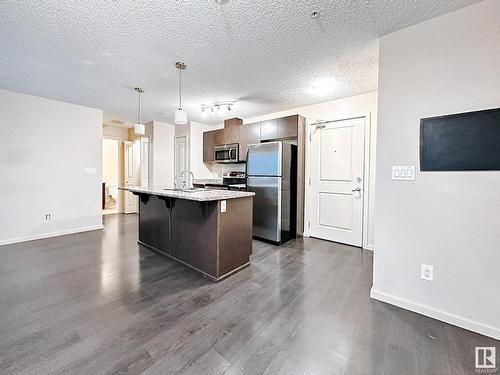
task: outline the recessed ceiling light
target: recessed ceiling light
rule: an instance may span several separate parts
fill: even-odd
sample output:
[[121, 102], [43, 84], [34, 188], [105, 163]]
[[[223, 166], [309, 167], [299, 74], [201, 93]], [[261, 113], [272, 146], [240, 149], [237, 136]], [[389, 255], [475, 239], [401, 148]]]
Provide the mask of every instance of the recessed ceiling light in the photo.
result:
[[314, 82], [307, 90], [310, 93], [316, 95], [321, 95], [319, 96], [327, 95], [333, 92], [335, 88], [335, 83], [333, 80], [329, 79], [322, 79]]
[[320, 15], [319, 11], [312, 11], [310, 14], [312, 18], [318, 18]]
[[221, 5], [225, 4], [229, 2], [229, 0], [215, 0], [216, 3], [220, 5]]

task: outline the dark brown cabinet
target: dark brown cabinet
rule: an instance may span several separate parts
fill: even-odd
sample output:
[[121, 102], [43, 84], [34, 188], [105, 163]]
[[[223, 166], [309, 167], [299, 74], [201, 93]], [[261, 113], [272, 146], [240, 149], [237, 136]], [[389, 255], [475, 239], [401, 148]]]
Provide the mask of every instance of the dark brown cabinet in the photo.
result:
[[225, 129], [219, 129], [214, 131], [213, 132], [214, 142], [214, 146], [222, 145], [226, 144]]
[[278, 138], [278, 120], [276, 119], [271, 119], [273, 120], [262, 121], [260, 124], [260, 137], [261, 141], [266, 141], [273, 140]]
[[294, 115], [285, 117], [278, 119], [277, 134], [277, 138], [281, 139], [288, 138], [296, 138], [298, 134], [298, 115]]
[[239, 127], [231, 127], [233, 128], [220, 129], [212, 131], [208, 131], [203, 133], [203, 162], [214, 162], [214, 147], [220, 145], [232, 143], [239, 143]]
[[214, 157], [215, 135], [215, 131], [208, 131], [203, 133], [203, 162], [207, 163], [212, 162], [214, 161]]
[[230, 126], [232, 127], [225, 128], [224, 131], [225, 144], [239, 143], [239, 134], [240, 126]]
[[257, 143], [276, 140], [287, 140], [299, 138], [299, 127], [304, 126], [303, 122], [304, 118], [299, 115], [292, 115], [290, 116], [242, 125], [242, 120], [237, 118], [226, 120], [224, 128], [204, 133], [203, 152], [203, 162], [214, 162], [214, 146], [236, 143], [239, 143], [239, 161], [246, 161], [247, 145]]
[[256, 123], [252, 123], [243, 125], [240, 126], [239, 135], [239, 142], [240, 146], [239, 151], [240, 161], [246, 161], [247, 145], [251, 144], [260, 143], [260, 138], [261, 140], [260, 133], [261, 128], [260, 121]]

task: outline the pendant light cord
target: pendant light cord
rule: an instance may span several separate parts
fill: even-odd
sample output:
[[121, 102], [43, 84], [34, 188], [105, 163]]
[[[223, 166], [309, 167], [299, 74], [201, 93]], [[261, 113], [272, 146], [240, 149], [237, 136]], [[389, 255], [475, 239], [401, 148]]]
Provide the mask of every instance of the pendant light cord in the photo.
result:
[[181, 76], [182, 78], [182, 69], [179, 69], [179, 109], [182, 109], [182, 99], [181, 95], [182, 81]]
[[140, 121], [142, 120], [141, 117], [141, 92], [139, 89], [138, 94], [138, 124], [139, 124], [143, 123]]

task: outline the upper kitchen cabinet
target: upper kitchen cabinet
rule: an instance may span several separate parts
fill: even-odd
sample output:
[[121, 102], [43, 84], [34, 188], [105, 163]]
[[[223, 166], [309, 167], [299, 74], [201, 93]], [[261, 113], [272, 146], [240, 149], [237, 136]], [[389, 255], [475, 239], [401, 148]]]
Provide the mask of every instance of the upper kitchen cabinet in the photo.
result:
[[278, 119], [277, 130], [277, 139], [293, 138], [297, 138], [298, 134], [299, 115], [294, 115], [285, 117]]
[[220, 145], [239, 143], [239, 161], [246, 161], [247, 145], [262, 142], [278, 140], [290, 140], [297, 139], [300, 144], [304, 138], [305, 126], [305, 119], [299, 115], [292, 115], [290, 116], [242, 125], [242, 120], [237, 118], [229, 119], [224, 122], [224, 128], [204, 133], [203, 158], [204, 162], [214, 162], [214, 147]]
[[240, 143], [240, 125], [242, 124], [242, 120], [238, 118], [232, 118], [224, 121], [224, 128], [211, 131], [203, 132], [203, 162], [214, 162], [214, 147], [217, 146], [236, 143]]
[[203, 133], [203, 162], [212, 162], [214, 161], [214, 157], [215, 135], [215, 131], [208, 131]]
[[225, 144], [228, 144], [239, 143], [239, 137], [240, 127], [243, 121], [241, 119], [237, 118], [233, 118], [224, 121], [225, 140]]
[[260, 122], [260, 139], [261, 141], [265, 141], [274, 140], [278, 138], [278, 119], [271, 119], [273, 120], [268, 120]]
[[239, 143], [239, 134], [240, 126], [232, 126], [224, 129], [225, 144]]
[[219, 129], [214, 131], [213, 132], [214, 142], [213, 146], [223, 145], [227, 143], [226, 140], [226, 136], [225, 129]]
[[224, 120], [224, 128], [229, 128], [236, 127], [242, 124], [242, 119], [236, 118], [231, 118], [233, 119]]
[[227, 143], [226, 140], [226, 136], [225, 129], [218, 129], [216, 130], [203, 132], [203, 162], [209, 163], [214, 161], [214, 147], [219, 145], [223, 145]]
[[252, 123], [239, 126], [239, 141], [240, 145], [239, 156], [240, 161], [246, 161], [247, 145], [251, 144], [260, 143], [261, 138], [260, 134], [261, 130], [261, 126], [260, 121], [256, 123]]

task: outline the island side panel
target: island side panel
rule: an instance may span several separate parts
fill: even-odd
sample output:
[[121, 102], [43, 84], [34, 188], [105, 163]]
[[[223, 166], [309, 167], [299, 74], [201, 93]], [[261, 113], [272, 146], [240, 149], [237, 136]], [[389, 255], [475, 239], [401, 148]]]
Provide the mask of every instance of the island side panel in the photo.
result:
[[172, 199], [171, 220], [171, 248], [170, 255], [182, 262], [204, 273], [213, 278], [217, 278], [217, 213], [218, 201], [212, 201], [203, 202], [179, 199]]
[[153, 195], [140, 194], [139, 199], [139, 241], [146, 245], [151, 247], [165, 254], [169, 254], [170, 248], [170, 211], [169, 207], [171, 198], [165, 197], [160, 197]]
[[249, 258], [252, 252], [252, 229], [253, 197], [243, 197], [245, 198], [232, 199], [226, 200], [226, 211], [222, 213], [220, 207], [221, 203], [219, 201], [219, 229], [218, 233], [219, 251], [219, 257], [218, 276], [219, 278], [229, 274], [233, 271], [249, 263]]

